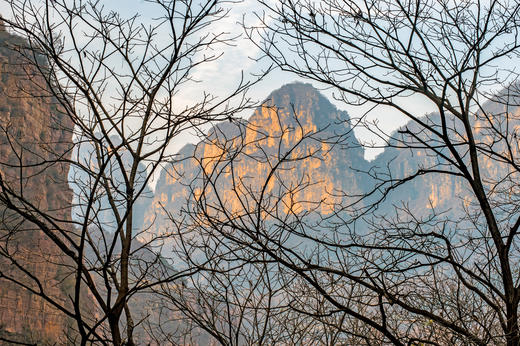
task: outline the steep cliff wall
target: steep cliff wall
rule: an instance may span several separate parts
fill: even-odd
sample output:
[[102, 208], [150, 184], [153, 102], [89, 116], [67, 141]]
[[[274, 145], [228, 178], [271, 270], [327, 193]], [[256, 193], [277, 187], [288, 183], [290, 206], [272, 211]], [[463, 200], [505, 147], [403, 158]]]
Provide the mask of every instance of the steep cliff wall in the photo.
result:
[[[224, 123], [213, 129], [208, 138], [195, 146], [187, 145], [179, 155], [179, 161], [171, 164], [163, 171], [156, 187], [155, 198], [145, 214], [145, 225], [152, 225], [150, 234], [163, 234], [168, 232], [172, 225], [167, 216], [171, 216], [183, 206], [192, 191], [197, 199], [203, 194], [208, 198], [217, 198], [212, 194], [213, 188], [204, 184], [209, 180], [216, 181], [221, 193], [220, 197], [224, 206], [232, 212], [247, 212], [244, 200], [251, 202], [261, 194], [265, 196], [263, 208], [267, 211], [279, 213], [316, 211], [326, 216], [333, 211], [340, 198], [339, 191], [348, 191], [353, 195], [361, 192], [360, 180], [353, 168], [364, 168], [366, 162], [363, 158], [363, 151], [353, 134], [348, 115], [336, 109], [328, 100], [309, 84], [293, 83], [274, 91], [245, 123]], [[276, 168], [277, 163], [283, 160], [288, 161]]]
[[[451, 219], [462, 217], [467, 213], [472, 213], [470, 206], [477, 202], [468, 181], [459, 176], [454, 164], [454, 157], [439, 137], [420, 129], [417, 124], [411, 122], [393, 134], [390, 146], [370, 164], [380, 172], [379, 176], [387, 180], [391, 177], [395, 180], [415, 175], [414, 179], [392, 190], [379, 210], [380, 213], [395, 213], [395, 206], [408, 209], [418, 216], [434, 212], [438, 213], [442, 212]], [[480, 176], [490, 200], [504, 202], [494, 211], [499, 214], [502, 207], [510, 202], [511, 195], [515, 188], [518, 173], [503, 158], [513, 157], [513, 162], [518, 153], [518, 143], [516, 134], [520, 129], [520, 109], [518, 100], [511, 100], [509, 105], [503, 104], [496, 98], [485, 103], [482, 112], [477, 113], [470, 121], [472, 126], [474, 139], [477, 147]], [[447, 134], [465, 165], [471, 170], [471, 163], [468, 151], [468, 140], [461, 121], [453, 120], [448, 124]], [[426, 124], [440, 133], [442, 121], [438, 114], [433, 113], [421, 118]], [[382, 182], [371, 179], [367, 186], [375, 186]], [[426, 148], [426, 144], [437, 149], [438, 153]], [[382, 185], [381, 191], [390, 186], [390, 184]], [[374, 197], [381, 195], [376, 193]]]
[[[67, 152], [72, 140], [72, 123], [57, 111], [57, 106], [41, 86], [46, 85], [34, 67], [23, 65], [23, 59], [11, 48], [24, 43], [20, 39], [2, 30], [0, 34], [0, 172], [7, 185], [28, 202], [56, 218], [57, 222], [65, 222], [70, 219], [70, 208], [72, 193], [67, 184], [68, 164], [55, 163], [56, 159]], [[41, 290], [57, 301], [66, 302], [68, 278], [64, 275], [65, 269], [56, 264], [62, 263], [58, 250], [34, 225], [24, 221], [14, 213], [7, 210], [0, 204], [1, 215], [0, 234], [0, 272], [24, 285], [36, 290]], [[52, 305], [0, 275], [0, 338], [40, 344], [65, 342], [68, 325], [66, 318]], [[40, 288], [34, 278], [41, 283]]]
[[[352, 131], [348, 114], [338, 110], [310, 84], [293, 83], [274, 91], [267, 99], [263, 106], [258, 108], [247, 122], [221, 124], [212, 130], [208, 139], [197, 144], [186, 146], [179, 155], [179, 161], [172, 163], [163, 171], [156, 187], [155, 196], [145, 215], [144, 225], [151, 225], [150, 234], [167, 234], [172, 225], [170, 218], [185, 205], [189, 195], [211, 197], [213, 187], [204, 185], [204, 177], [216, 181], [223, 204], [229, 211], [245, 210], [244, 201], [254, 195], [259, 196], [265, 184], [266, 203], [273, 197], [284, 195], [284, 199], [273, 208], [272, 212], [286, 213], [291, 210], [298, 212], [313, 210], [327, 216], [340, 205], [348, 205], [348, 198], [363, 193], [371, 194], [364, 202], [355, 206], [359, 209], [381, 198], [391, 183], [422, 170], [433, 169], [451, 171], [454, 167], [412, 138], [409, 133], [416, 133], [423, 142], [435, 145], [441, 138], [431, 138], [414, 123], [410, 123], [392, 135], [390, 146], [371, 163], [363, 159], [363, 152]], [[414, 179], [391, 190], [384, 198], [376, 211], [378, 215], [396, 213], [395, 206], [408, 208], [419, 216], [433, 212], [449, 211], [451, 216], [462, 216], [472, 200], [468, 184], [455, 175], [431, 173], [420, 174]], [[506, 165], [502, 165], [481, 154], [480, 163], [484, 180], [499, 180], [509, 175]], [[482, 114], [473, 119], [477, 143], [484, 147], [494, 142], [485, 118]], [[519, 110], [514, 107], [506, 107], [497, 102], [487, 102], [485, 111], [497, 115], [496, 126], [502, 121], [497, 117], [509, 115], [509, 122]], [[272, 168], [292, 146], [297, 146], [288, 158], [313, 156], [282, 165], [272, 179], [267, 179]], [[448, 134], [455, 143], [460, 143], [460, 150], [465, 151], [463, 129], [454, 123]], [[432, 127], [439, 129], [441, 119], [435, 113], [421, 118]], [[492, 148], [507, 155], [504, 143], [495, 142]], [[415, 148], [404, 149], [400, 139]], [[312, 133], [310, 137], [300, 143], [302, 138]], [[286, 192], [295, 187], [293, 194]], [[298, 184], [305, 189], [295, 189]], [[462, 157], [469, 158], [461, 152]]]

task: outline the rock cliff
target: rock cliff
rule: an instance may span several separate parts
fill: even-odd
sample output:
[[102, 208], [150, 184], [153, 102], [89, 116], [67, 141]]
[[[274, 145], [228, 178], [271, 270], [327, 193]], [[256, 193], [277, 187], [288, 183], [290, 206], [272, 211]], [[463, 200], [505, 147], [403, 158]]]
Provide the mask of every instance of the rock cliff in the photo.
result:
[[[252, 201], [262, 193], [266, 196], [264, 210], [277, 213], [314, 211], [325, 217], [334, 211], [349, 205], [349, 201], [363, 193], [370, 193], [370, 197], [355, 207], [359, 209], [381, 198], [391, 182], [430, 168], [449, 171], [454, 168], [425, 148], [424, 143], [435, 144], [441, 138], [431, 138], [414, 123], [410, 123], [392, 134], [389, 147], [372, 162], [365, 161], [363, 151], [354, 135], [348, 114], [338, 110], [310, 84], [293, 83], [274, 91], [246, 122], [223, 123], [212, 129], [207, 138], [196, 145], [188, 145], [180, 151], [178, 161], [173, 162], [163, 171], [156, 187], [154, 199], [144, 214], [144, 224], [150, 226], [150, 234], [167, 234], [172, 227], [172, 219], [191, 196], [215, 199], [213, 186], [206, 184], [210, 180], [215, 181], [219, 191], [222, 206], [233, 212], [247, 209], [246, 200]], [[416, 178], [391, 190], [374, 211], [379, 215], [396, 215], [395, 206], [408, 208], [419, 216], [434, 212], [448, 212], [461, 217], [471, 202], [469, 186], [458, 176], [446, 174], [420, 174]], [[482, 172], [486, 180], [508, 176], [507, 168], [482, 155], [480, 161]], [[483, 126], [487, 121], [482, 114], [473, 119], [477, 142], [482, 147], [492, 144], [492, 137]], [[496, 115], [498, 125], [500, 116], [519, 113], [517, 108], [506, 107], [498, 102], [487, 102], [483, 109]], [[463, 132], [459, 125], [451, 123], [449, 134], [453, 141], [460, 144], [460, 150], [465, 150]], [[420, 119], [434, 128], [439, 129], [441, 119], [435, 114], [430, 114]], [[288, 153], [289, 162], [277, 168], [276, 174], [268, 179], [273, 167]], [[503, 143], [493, 143], [495, 151], [506, 150]], [[412, 145], [413, 149], [402, 149], [404, 142]], [[414, 132], [423, 143], [411, 137]]]
[[[29, 203], [56, 218], [56, 222], [70, 221], [70, 205], [73, 197], [67, 181], [68, 164], [54, 162], [59, 156], [66, 155], [71, 144], [73, 124], [57, 110], [57, 106], [44, 87], [45, 83], [34, 67], [24, 65], [23, 61], [13, 48], [25, 44], [21, 39], [1, 30], [0, 39], [0, 172], [5, 183]], [[67, 302], [68, 279], [65, 275], [63, 268], [56, 264], [63, 262], [57, 249], [34, 225], [23, 221], [15, 213], [7, 211], [4, 205], [0, 205], [1, 218], [0, 231], [0, 312], [0, 338], [22, 342], [44, 344], [65, 343], [69, 321], [52, 305], [13, 282], [15, 280], [32, 289], [41, 290], [57, 301]]]
[[[186, 145], [179, 154], [179, 160], [165, 168], [156, 186], [155, 196], [145, 215], [144, 225], [151, 225], [150, 234], [163, 234], [172, 228], [170, 218], [185, 204], [191, 193], [197, 198], [218, 198], [213, 193], [214, 189], [207, 182], [213, 180], [220, 187], [222, 204], [232, 212], [245, 211], [243, 202], [264, 195], [263, 209], [278, 213], [316, 211], [324, 215], [332, 213], [341, 191], [348, 191], [353, 195], [362, 192], [362, 182], [354, 169], [364, 168], [366, 162], [363, 157], [363, 150], [354, 136], [348, 115], [338, 110], [310, 84], [292, 83], [274, 91], [246, 122], [232, 122], [220, 124], [211, 131], [206, 139], [195, 145]], [[288, 161], [281, 166], [275, 167], [282, 160]]]

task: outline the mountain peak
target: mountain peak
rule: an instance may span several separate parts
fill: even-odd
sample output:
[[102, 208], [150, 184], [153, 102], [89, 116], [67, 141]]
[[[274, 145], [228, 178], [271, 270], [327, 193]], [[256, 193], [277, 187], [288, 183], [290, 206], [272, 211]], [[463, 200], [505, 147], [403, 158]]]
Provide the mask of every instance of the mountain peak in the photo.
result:
[[335, 108], [312, 84], [299, 82], [295, 82], [286, 84], [271, 93], [265, 102], [271, 102], [275, 105], [280, 108], [292, 105], [300, 105], [307, 104], [311, 102], [314, 103], [319, 102], [329, 104], [334, 108]]
[[295, 116], [299, 119], [314, 124], [317, 128], [321, 128], [340, 125], [343, 131], [350, 128], [350, 119], [347, 113], [343, 111], [339, 111], [326, 97], [321, 94], [319, 90], [309, 83], [293, 82], [283, 86], [272, 92], [249, 120], [251, 123], [265, 123], [265, 118], [273, 117], [274, 113], [265, 111], [265, 108], [275, 107], [278, 111], [278, 115], [283, 115], [287, 119]]
[[310, 83], [306, 83], [299, 81], [296, 81], [282, 85], [279, 89], [277, 89], [271, 92], [271, 94], [284, 93], [302, 93], [302, 92], [315, 94], [319, 94], [319, 90]]

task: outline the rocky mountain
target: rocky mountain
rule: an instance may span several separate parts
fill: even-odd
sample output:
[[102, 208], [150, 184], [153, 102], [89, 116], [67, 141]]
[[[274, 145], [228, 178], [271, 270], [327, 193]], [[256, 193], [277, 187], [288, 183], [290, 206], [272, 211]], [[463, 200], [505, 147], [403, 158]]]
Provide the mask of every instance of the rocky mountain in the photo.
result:
[[[192, 194], [197, 198], [220, 198], [223, 205], [233, 213], [245, 210], [243, 202], [264, 195], [263, 209], [270, 212], [285, 213], [289, 211], [317, 211], [323, 215], [331, 214], [341, 191], [347, 191], [354, 196], [362, 192], [364, 183], [355, 169], [365, 169], [366, 162], [363, 157], [363, 150], [354, 136], [348, 114], [338, 110], [310, 84], [292, 83], [274, 91], [246, 122], [232, 122], [220, 124], [211, 131], [207, 138], [196, 145], [188, 145], [180, 151], [178, 160], [170, 164], [162, 173], [156, 186], [154, 199], [146, 211], [144, 224], [150, 227], [150, 234], [167, 234], [172, 228], [172, 218], [176, 211], [180, 210]], [[207, 184], [212, 180], [222, 192], [221, 196], [215, 196], [213, 187]], [[297, 186], [305, 186], [304, 190]]]
[[[395, 206], [407, 208], [419, 215], [424, 215], [436, 208], [445, 211], [453, 207], [458, 207], [458, 202], [468, 195], [468, 191], [461, 177], [445, 174], [419, 174], [417, 177], [403, 185], [393, 189], [379, 209], [379, 213], [395, 213]], [[370, 163], [374, 170], [379, 172], [379, 176], [384, 179], [402, 179], [417, 174], [420, 170], [441, 169], [451, 171], [452, 167], [444, 160], [425, 148], [424, 144], [412, 139], [410, 133], [418, 134], [422, 140], [430, 145], [435, 145], [439, 139], [428, 137], [420, 130], [416, 124], [410, 123], [391, 135], [390, 145], [374, 161]], [[434, 128], [440, 126], [440, 117], [436, 114], [429, 114], [422, 119]], [[381, 182], [374, 178], [370, 185], [374, 186]], [[414, 148], [403, 149], [404, 144], [413, 146]], [[390, 185], [385, 184], [382, 191]], [[442, 152], [448, 154], [444, 148]]]
[[[395, 214], [395, 207], [408, 209], [414, 214], [423, 216], [430, 213], [443, 213], [452, 220], [472, 211], [470, 207], [475, 201], [469, 183], [456, 174], [461, 173], [454, 169], [453, 156], [440, 137], [442, 120], [439, 114], [433, 113], [420, 118], [423, 122], [439, 134], [427, 133], [416, 124], [411, 122], [392, 134], [387, 148], [370, 165], [374, 172], [378, 170], [380, 178], [397, 180], [407, 177], [417, 175], [414, 179], [392, 190], [379, 209], [379, 213]], [[503, 103], [502, 96], [498, 95], [484, 104], [482, 112], [477, 113], [471, 121], [478, 153], [479, 168], [481, 177], [490, 199], [498, 201], [505, 197], [508, 201], [502, 200], [504, 206], [512, 201], [508, 189], [515, 188], [513, 180], [516, 173], [511, 171], [511, 165], [501, 159], [517, 155], [518, 147], [515, 142], [516, 132], [520, 128], [518, 100], [508, 100], [507, 105]], [[467, 144], [467, 138], [461, 121], [451, 120], [446, 134], [450, 139], [454, 147], [467, 167], [471, 167]], [[371, 178], [366, 187], [375, 186], [382, 181]], [[436, 147], [437, 154], [425, 146]], [[381, 191], [390, 186], [386, 183]], [[500, 196], [505, 192], [509, 197]], [[500, 206], [495, 212], [499, 214]], [[403, 149], [404, 144], [409, 148]], [[491, 114], [491, 118], [485, 118]]]
[[[157, 184], [153, 200], [144, 214], [144, 225], [150, 227], [150, 235], [169, 234], [178, 218], [176, 214], [192, 196], [191, 205], [201, 198], [219, 198], [222, 208], [234, 212], [247, 210], [249, 202], [256, 201], [263, 194], [264, 211], [280, 215], [291, 210], [298, 212], [312, 211], [326, 217], [334, 210], [347, 206], [362, 193], [370, 193], [366, 205], [381, 199], [389, 185], [388, 180], [394, 180], [432, 168], [449, 171], [453, 169], [445, 160], [425, 149], [424, 143], [439, 143], [440, 138], [434, 138], [420, 130], [417, 124], [410, 123], [391, 135], [389, 147], [372, 162], [364, 160], [363, 149], [354, 136], [348, 114], [338, 110], [310, 84], [292, 83], [274, 91], [247, 121], [223, 123], [213, 129], [206, 139], [195, 145], [188, 145], [181, 150], [178, 160], [172, 163], [163, 171]], [[409, 209], [418, 215], [426, 215], [434, 210], [460, 216], [471, 202], [468, 186], [457, 175], [419, 173], [415, 179], [392, 189], [382, 200], [375, 212], [379, 215], [396, 215], [395, 206]], [[488, 158], [481, 157], [482, 173], [488, 180], [500, 176], [505, 177], [508, 173], [506, 169]], [[487, 121], [478, 117], [473, 120], [477, 133], [477, 142], [484, 147], [491, 139], [483, 125]], [[464, 136], [459, 124], [450, 124], [451, 130], [448, 134], [455, 143], [461, 143], [459, 150], [464, 150]], [[484, 108], [498, 117], [511, 111], [495, 100], [487, 103]], [[420, 119], [436, 130], [441, 126], [439, 114], [429, 114]], [[411, 143], [414, 148], [402, 149], [403, 142]], [[494, 143], [494, 149], [501, 150], [498, 146], [505, 143]], [[222, 193], [215, 197], [215, 186]], [[412, 138], [412, 132], [424, 142]], [[363, 210], [363, 202], [355, 207]], [[287, 162], [277, 166], [282, 159]], [[276, 173], [270, 176], [275, 167]], [[466, 160], [468, 156], [461, 152]]]
[[[34, 67], [24, 65], [16, 52], [8, 47], [23, 45], [23, 41], [0, 28], [0, 173], [3, 181], [28, 202], [56, 218], [57, 222], [65, 222], [70, 219], [70, 205], [72, 201], [72, 192], [67, 183], [68, 164], [53, 162], [59, 155], [67, 155], [72, 139], [72, 123], [57, 111], [57, 106], [50, 97], [33, 97], [47, 94], [45, 90], [34, 85], [46, 85]], [[69, 321], [54, 306], [12, 282], [13, 279], [35, 290], [41, 289], [54, 299], [67, 302], [68, 280], [58, 264], [62, 261], [56, 248], [34, 225], [23, 221], [14, 213], [6, 210], [5, 206], [0, 204], [0, 322], [0, 340], [10, 340], [29, 343], [50, 344], [65, 342]], [[35, 279], [41, 284], [40, 289]]]

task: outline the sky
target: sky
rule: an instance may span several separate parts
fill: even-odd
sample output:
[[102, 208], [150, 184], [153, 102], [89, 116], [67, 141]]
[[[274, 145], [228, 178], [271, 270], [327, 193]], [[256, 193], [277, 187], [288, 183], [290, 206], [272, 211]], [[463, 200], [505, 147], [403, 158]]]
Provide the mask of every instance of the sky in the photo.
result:
[[[188, 101], [191, 97], [195, 100], [203, 90], [209, 90], [223, 95], [237, 85], [243, 72], [246, 78], [259, 74], [268, 65], [266, 60], [256, 61], [260, 56], [260, 50], [244, 36], [244, 28], [239, 24], [243, 21], [249, 25], [255, 24], [257, 20], [255, 14], [260, 14], [262, 10], [255, 0], [246, 0], [229, 5], [229, 15], [214, 26], [214, 30], [240, 34], [241, 36], [235, 41], [235, 45], [222, 47], [223, 55], [218, 61], [205, 65], [196, 71], [196, 77], [202, 81], [198, 86], [189, 86], [184, 95]], [[371, 110], [372, 105], [356, 107], [336, 101], [333, 95], [335, 90], [313, 82], [312, 84], [322, 92], [338, 109], [347, 111], [352, 118], [360, 117], [370, 110], [367, 120], [376, 121], [381, 128], [388, 132], [395, 130], [406, 123], [405, 117], [392, 109], [379, 107]], [[249, 96], [258, 101], [262, 101], [273, 91], [288, 83], [296, 81], [311, 82], [292, 74], [276, 69], [250, 90]], [[121, 8], [126, 10], [123, 14], [131, 15], [134, 8], [133, 3], [137, 7], [147, 8], [142, 0], [116, 0], [111, 2], [115, 9]], [[418, 115], [423, 115], [431, 111], [420, 99], [409, 98], [407, 101], [409, 108], [416, 110]], [[355, 129], [355, 133], [359, 140], [368, 142], [377, 141], [376, 137], [365, 129], [359, 127]], [[372, 160], [383, 149], [367, 149], [365, 155], [366, 159]], [[186, 141], [196, 142], [197, 138], [185, 137], [173, 144], [179, 150]], [[153, 16], [152, 11], [143, 10], [139, 11], [144, 16]], [[247, 118], [252, 112], [241, 115]], [[214, 90], [217, 84], [219, 90]], [[133, 6], [127, 6], [130, 2]]]
[[[245, 0], [238, 3], [230, 3], [223, 6], [229, 6], [230, 12], [226, 18], [216, 23], [212, 30], [225, 32], [240, 35], [233, 46], [220, 46], [223, 56], [216, 61], [205, 65], [195, 70], [196, 78], [202, 82], [187, 86], [180, 95], [187, 104], [192, 100], [198, 99], [203, 92], [207, 90], [218, 95], [224, 95], [237, 85], [242, 75], [252, 79], [266, 67], [267, 61], [263, 60], [259, 63], [255, 60], [260, 56], [260, 51], [245, 36], [240, 22], [244, 21], [249, 24], [253, 24], [256, 20], [255, 14], [262, 10], [254, 0]], [[288, 83], [296, 81], [310, 82], [291, 74], [276, 69], [250, 90], [249, 95], [253, 100], [262, 101], [273, 91]], [[107, 9], [117, 11], [124, 16], [130, 16], [138, 12], [144, 21], [157, 15], [156, 8], [142, 0], [103, 0]], [[406, 120], [402, 115], [391, 109], [385, 109], [378, 107], [370, 111], [367, 119], [378, 122], [379, 126], [386, 131], [390, 132], [405, 124]], [[370, 109], [370, 105], [359, 107], [349, 106], [337, 101], [333, 97], [334, 89], [322, 90], [324, 86], [313, 83], [338, 109], [347, 111], [351, 118], [356, 118], [364, 114]], [[429, 112], [428, 106], [418, 99], [410, 98], [405, 101], [419, 116]], [[173, 144], [172, 151], [180, 149], [188, 142], [194, 143], [199, 140], [195, 137], [188, 134], [179, 137]], [[362, 128], [355, 128], [355, 134], [361, 142], [370, 142], [377, 138]], [[365, 155], [366, 159], [372, 159], [383, 150], [379, 149], [367, 149]], [[5, 2], [0, 2], [0, 13], [5, 16], [9, 11]], [[252, 114], [243, 114], [241, 115], [246, 118]]]
[[[252, 25], [259, 20], [255, 16], [261, 13], [262, 9], [255, 0], [244, 0], [222, 5], [230, 10], [226, 18], [216, 23], [212, 30], [233, 33], [241, 36], [236, 39], [234, 46], [225, 46], [221, 47], [223, 54], [221, 58], [210, 64], [206, 64], [196, 71], [196, 77], [202, 82], [197, 85], [190, 85], [183, 95], [188, 104], [190, 99], [196, 100], [204, 90], [209, 90], [214, 93], [224, 95], [238, 84], [243, 73], [246, 78], [255, 79], [251, 76], [260, 74], [267, 66], [267, 60], [256, 61], [260, 56], [260, 51], [244, 34], [244, 30], [240, 23], [244, 21], [248, 25]], [[347, 111], [352, 119], [363, 116], [368, 110], [367, 121], [376, 121], [385, 132], [392, 132], [407, 122], [406, 118], [398, 112], [388, 107], [371, 109], [372, 105], [356, 107], [336, 101], [333, 95], [335, 90], [313, 82], [314, 87], [318, 88], [338, 109]], [[250, 90], [249, 96], [256, 101], [262, 101], [273, 91], [288, 83], [296, 81], [310, 82], [295, 75], [276, 69]], [[111, 0], [106, 2], [108, 7], [128, 16], [133, 15], [137, 9], [143, 18], [151, 18], [157, 13], [154, 13], [155, 7], [151, 6], [142, 0]], [[423, 115], [431, 111], [426, 104], [418, 98], [408, 98], [406, 102], [409, 109], [415, 110], [417, 115]], [[354, 129], [356, 135], [361, 142], [369, 142], [376, 141], [376, 144], [383, 144], [374, 135], [360, 126]], [[197, 137], [183, 136], [173, 144], [174, 150], [180, 149], [187, 142], [198, 142]], [[371, 160], [383, 149], [366, 149], [364, 158]], [[248, 112], [241, 115], [246, 118], [253, 113]]]

